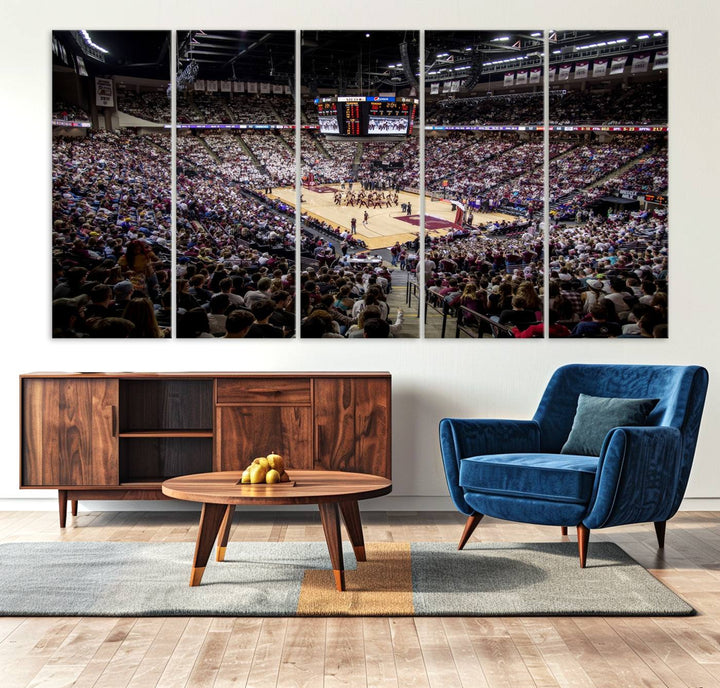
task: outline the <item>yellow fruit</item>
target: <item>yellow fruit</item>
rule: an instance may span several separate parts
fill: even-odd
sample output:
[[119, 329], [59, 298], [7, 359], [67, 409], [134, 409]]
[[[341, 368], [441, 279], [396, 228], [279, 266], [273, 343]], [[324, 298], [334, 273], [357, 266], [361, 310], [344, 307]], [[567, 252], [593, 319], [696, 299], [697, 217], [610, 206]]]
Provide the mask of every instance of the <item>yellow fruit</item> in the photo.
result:
[[280, 475], [280, 482], [289, 482], [290, 480], [289, 476], [284, 470]]
[[276, 470], [281, 474], [284, 470], [284, 461], [282, 456], [275, 453], [271, 453], [266, 457], [270, 467]]
[[280, 474], [276, 469], [272, 469], [267, 472], [265, 479], [267, 484], [272, 484], [280, 482]]
[[251, 482], [250, 473], [250, 468], [247, 468], [243, 471], [241, 479], [241, 483], [249, 483]]
[[253, 484], [257, 484], [265, 482], [267, 470], [262, 464], [253, 464], [250, 469], [250, 482]]
[[257, 464], [261, 465], [267, 470], [270, 466], [270, 465], [267, 458], [265, 457], [259, 457], [255, 459], [254, 458], [253, 464]]

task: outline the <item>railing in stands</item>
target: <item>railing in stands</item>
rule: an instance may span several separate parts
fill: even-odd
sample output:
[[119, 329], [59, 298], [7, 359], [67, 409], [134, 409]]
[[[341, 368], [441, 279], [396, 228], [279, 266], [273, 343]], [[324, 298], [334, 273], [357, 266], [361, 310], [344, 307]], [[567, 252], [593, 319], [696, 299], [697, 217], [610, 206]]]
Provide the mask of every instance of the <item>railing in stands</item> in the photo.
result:
[[[455, 338], [460, 338], [461, 332], [472, 338], [481, 338], [483, 330], [489, 331], [494, 338], [501, 337], [516, 338], [512, 327], [497, 322], [485, 315], [481, 314], [466, 306], [460, 305], [458, 308], [458, 314], [456, 325]], [[477, 322], [477, 328], [474, 328], [467, 324], [468, 316]]]
[[424, 320], [427, 324], [427, 319], [428, 309], [431, 309], [442, 316], [441, 334], [441, 338], [445, 338], [447, 324], [447, 320], [450, 310], [443, 297], [426, 289]]
[[417, 316], [420, 317], [420, 297], [419, 286], [417, 282], [411, 278], [413, 276], [408, 274], [408, 279], [406, 285], [406, 304], [409, 309], [413, 307], [412, 299], [416, 299], [417, 305]]

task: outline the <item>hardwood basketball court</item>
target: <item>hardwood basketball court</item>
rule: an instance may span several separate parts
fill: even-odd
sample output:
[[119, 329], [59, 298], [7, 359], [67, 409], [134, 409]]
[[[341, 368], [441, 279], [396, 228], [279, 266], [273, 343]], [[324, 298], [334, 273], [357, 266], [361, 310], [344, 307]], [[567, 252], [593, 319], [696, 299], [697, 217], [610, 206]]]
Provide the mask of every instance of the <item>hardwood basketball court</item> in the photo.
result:
[[[398, 195], [398, 206], [378, 208], [368, 208], [361, 206], [334, 205], [334, 193], [317, 191], [304, 185], [302, 193], [302, 213], [330, 224], [334, 227], [349, 230], [353, 216], [357, 219], [355, 236], [364, 241], [369, 249], [373, 250], [390, 247], [396, 242], [404, 243], [415, 239], [418, 235], [420, 228], [418, 223], [419, 217], [420, 198], [418, 194], [401, 191]], [[447, 227], [435, 229], [426, 226], [426, 233], [431, 236], [443, 236], [452, 229], [456, 211], [449, 200], [433, 200], [430, 196], [426, 196], [425, 205], [426, 215], [430, 218], [436, 218], [447, 223]], [[513, 221], [515, 217], [501, 213], [474, 213], [474, 225], [483, 224], [493, 221]], [[295, 187], [276, 188], [270, 198], [277, 198], [295, 208]], [[401, 204], [411, 203], [411, 217], [415, 217], [412, 223], [402, 220], [408, 215], [402, 212]], [[341, 184], [327, 184], [316, 188], [339, 190]], [[369, 217], [367, 225], [363, 225], [363, 217], [366, 209]]]

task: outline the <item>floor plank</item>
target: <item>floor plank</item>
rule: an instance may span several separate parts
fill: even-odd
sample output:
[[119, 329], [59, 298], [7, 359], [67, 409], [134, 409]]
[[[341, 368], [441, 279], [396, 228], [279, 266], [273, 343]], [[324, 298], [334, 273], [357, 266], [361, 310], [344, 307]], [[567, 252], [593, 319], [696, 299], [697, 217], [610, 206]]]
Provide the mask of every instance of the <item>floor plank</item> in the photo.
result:
[[[591, 542], [614, 541], [696, 609], [697, 616], [674, 618], [361, 618], [341, 619], [221, 618], [0, 618], [0, 686], [12, 688], [72, 685], [76, 688], [149, 688], [265, 686], [323, 688], [355, 686], [398, 687], [461, 686], [465, 688], [585, 686], [595, 688], [614, 688], [619, 685], [677, 688], [720, 688], [720, 512], [681, 512], [669, 522], [665, 550], [658, 550], [653, 527], [643, 524], [594, 532]], [[0, 543], [27, 541], [195, 542], [199, 515], [193, 512], [101, 512], [82, 509], [76, 518], [69, 517], [67, 529], [59, 529], [55, 512], [0, 512]], [[464, 519], [450, 512], [368, 512], [363, 515], [366, 542], [418, 541], [457, 542]], [[324, 536], [317, 512], [237, 512], [230, 541], [324, 541]], [[553, 542], [561, 539], [557, 528], [509, 523], [487, 517], [472, 537], [479, 542]]]

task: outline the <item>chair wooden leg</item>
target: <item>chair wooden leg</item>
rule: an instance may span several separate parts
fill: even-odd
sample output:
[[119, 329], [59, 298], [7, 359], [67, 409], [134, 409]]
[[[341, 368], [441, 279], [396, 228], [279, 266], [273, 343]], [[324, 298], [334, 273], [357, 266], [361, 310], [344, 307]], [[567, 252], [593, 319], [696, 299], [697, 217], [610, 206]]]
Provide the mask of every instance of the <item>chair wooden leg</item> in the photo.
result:
[[588, 543], [589, 541], [590, 530], [581, 523], [577, 526], [578, 548], [581, 568], [585, 568], [586, 564]]
[[654, 525], [658, 543], [658, 548], [664, 548], [666, 528], [666, 521], [661, 521], [657, 522], [654, 522]]
[[566, 526], [561, 526], [561, 535], [563, 536], [567, 536], [568, 534], [568, 527]]
[[458, 550], [462, 550], [483, 517], [483, 514], [474, 513], [468, 516], [458, 547]]

